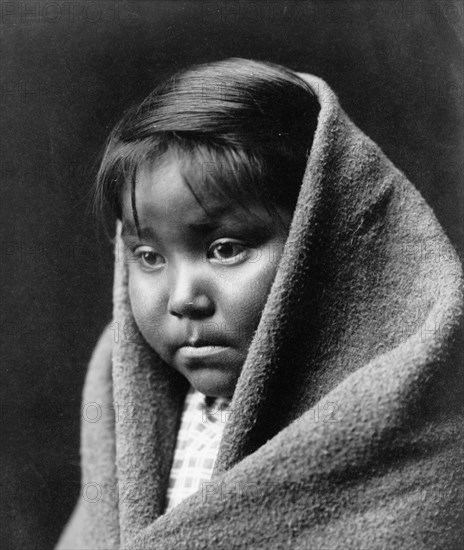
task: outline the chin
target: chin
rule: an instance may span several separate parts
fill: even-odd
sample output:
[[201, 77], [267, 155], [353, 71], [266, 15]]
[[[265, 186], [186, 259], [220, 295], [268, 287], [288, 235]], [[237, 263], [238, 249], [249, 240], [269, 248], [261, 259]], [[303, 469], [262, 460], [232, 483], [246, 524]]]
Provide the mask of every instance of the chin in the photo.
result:
[[215, 372], [208, 369], [199, 369], [194, 372], [189, 373], [188, 380], [195, 389], [206, 396], [215, 397], [221, 397], [232, 398], [237, 381], [237, 377], [233, 376], [229, 373]]

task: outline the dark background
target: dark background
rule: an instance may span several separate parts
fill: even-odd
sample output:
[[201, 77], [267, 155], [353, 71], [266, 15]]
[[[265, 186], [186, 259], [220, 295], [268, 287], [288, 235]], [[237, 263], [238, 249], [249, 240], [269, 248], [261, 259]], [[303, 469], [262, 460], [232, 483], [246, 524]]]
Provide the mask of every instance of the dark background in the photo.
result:
[[20, 549], [53, 547], [79, 495], [79, 438], [81, 391], [89, 357], [102, 329], [111, 317], [112, 249], [88, 209], [88, 197], [104, 139], [127, 105], [143, 97], [167, 73], [192, 63], [237, 56], [268, 60], [321, 76], [334, 88], [348, 114], [416, 184], [435, 212], [462, 257], [463, 247], [463, 46], [464, 7], [462, 1], [427, 1], [211, 2], [177, 1], [165, 2], [1, 2], [2, 65], [1, 78], [1, 268], [2, 280], [1, 313], [2, 383], [1, 547]]

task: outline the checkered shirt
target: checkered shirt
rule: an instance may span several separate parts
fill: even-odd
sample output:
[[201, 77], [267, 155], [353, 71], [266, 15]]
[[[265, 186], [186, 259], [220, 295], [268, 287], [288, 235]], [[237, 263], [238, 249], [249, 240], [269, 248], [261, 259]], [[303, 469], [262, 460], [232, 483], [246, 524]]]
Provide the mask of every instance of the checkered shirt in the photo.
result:
[[230, 414], [230, 399], [208, 397], [191, 387], [186, 396], [175, 450], [173, 463], [171, 468], [165, 513], [169, 511], [187, 497], [201, 488], [202, 482], [210, 481], [224, 427]]

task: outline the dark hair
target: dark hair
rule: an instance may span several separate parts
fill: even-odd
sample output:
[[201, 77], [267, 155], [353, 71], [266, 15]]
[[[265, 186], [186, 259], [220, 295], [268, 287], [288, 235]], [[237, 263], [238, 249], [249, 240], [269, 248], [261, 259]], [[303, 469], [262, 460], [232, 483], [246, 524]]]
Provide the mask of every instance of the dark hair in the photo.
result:
[[246, 208], [251, 199], [261, 201], [272, 215], [276, 214], [275, 205], [294, 209], [316, 127], [319, 104], [310, 87], [293, 72], [279, 65], [236, 58], [199, 65], [176, 74], [159, 86], [139, 105], [129, 110], [113, 130], [108, 139], [94, 189], [94, 208], [101, 213], [106, 202], [118, 218], [122, 218], [121, 194], [125, 182], [131, 183], [133, 216], [138, 230], [138, 220], [135, 205], [135, 183], [138, 168], [147, 162], [155, 164], [168, 154], [175, 154], [181, 163], [181, 173], [184, 180], [203, 208], [207, 211], [204, 200], [211, 193], [225, 194]]

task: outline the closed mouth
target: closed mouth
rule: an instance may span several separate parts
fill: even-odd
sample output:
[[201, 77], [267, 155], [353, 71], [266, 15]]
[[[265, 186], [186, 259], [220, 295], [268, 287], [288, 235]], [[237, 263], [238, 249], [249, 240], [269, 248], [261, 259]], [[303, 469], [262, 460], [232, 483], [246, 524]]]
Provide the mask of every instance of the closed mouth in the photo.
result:
[[192, 340], [194, 339], [183, 342], [180, 347], [190, 347], [194, 348], [209, 347], [224, 347], [227, 345], [223, 342], [216, 342], [200, 339]]
[[187, 345], [179, 348], [179, 350], [183, 356], [188, 357], [200, 357], [204, 356], [213, 355], [222, 352], [229, 348], [225, 346], [213, 345], [209, 345], [195, 346]]

